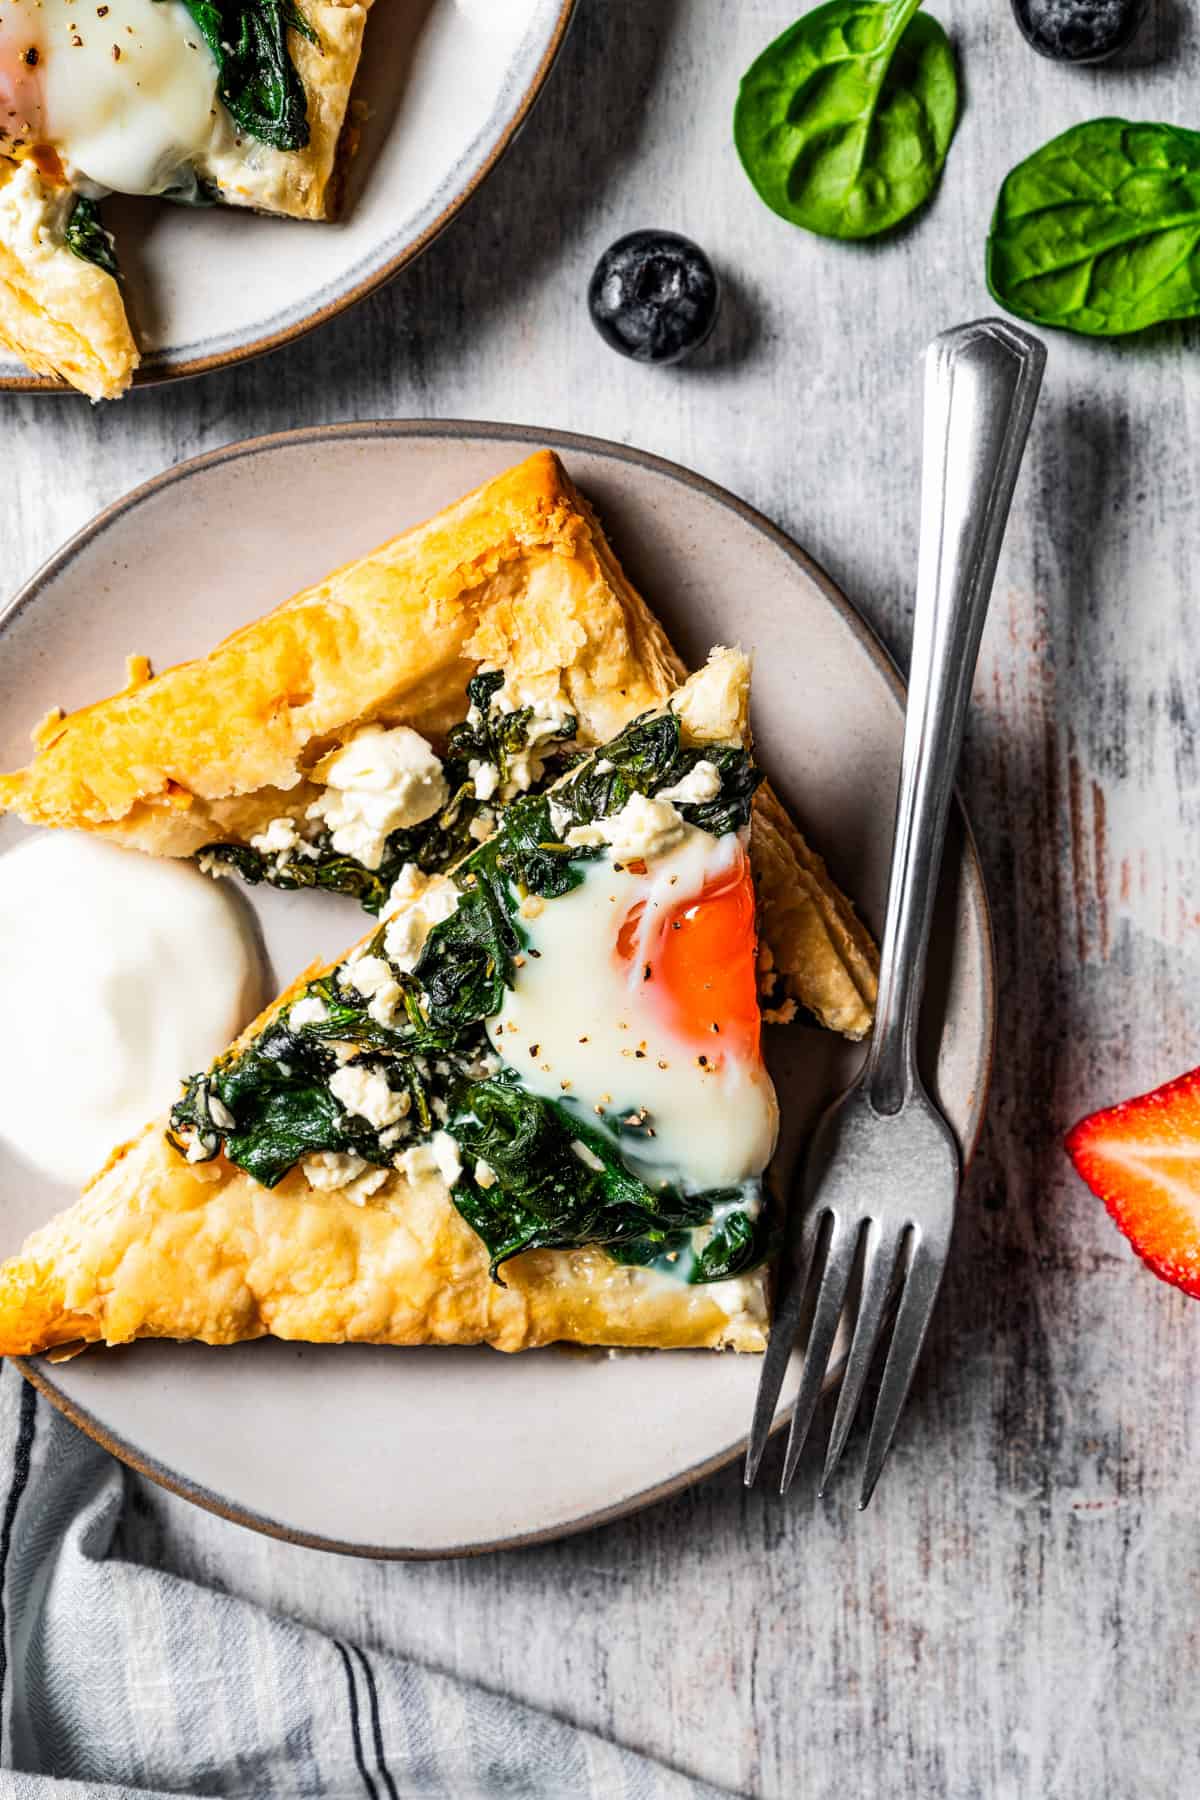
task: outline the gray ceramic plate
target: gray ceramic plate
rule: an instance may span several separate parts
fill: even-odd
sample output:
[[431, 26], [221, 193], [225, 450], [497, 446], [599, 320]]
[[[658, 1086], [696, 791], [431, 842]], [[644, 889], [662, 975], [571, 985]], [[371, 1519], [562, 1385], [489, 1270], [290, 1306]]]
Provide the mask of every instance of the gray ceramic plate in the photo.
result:
[[[367, 107], [359, 152], [351, 168], [345, 213], [337, 224], [314, 224], [258, 217], [236, 209], [193, 210], [153, 201], [114, 199], [105, 208], [105, 221], [117, 234], [128, 306], [143, 357], [138, 384], [192, 375], [233, 363], [286, 343], [367, 295], [422, 251], [469, 199], [511, 142], [536, 98], [566, 33], [575, 0], [375, 0], [354, 95]], [[0, 389], [59, 391], [61, 384], [32, 376], [19, 361], [0, 354]]]
[[[902, 685], [878, 642], [826, 576], [770, 524], [722, 490], [665, 462], [604, 442], [502, 426], [383, 423], [298, 432], [229, 448], [174, 469], [96, 518], [24, 589], [0, 624], [0, 767], [24, 761], [29, 727], [55, 703], [71, 708], [121, 686], [126, 652], [146, 651], [158, 667], [207, 650], [218, 637], [405, 525], [422, 519], [543, 443], [554, 445], [600, 512], [626, 565], [688, 659], [699, 662], [713, 642], [736, 640], [756, 651], [755, 723], [761, 760], [872, 925], [881, 920], [902, 723]], [[759, 1360], [686, 1352], [617, 1355], [542, 1350], [511, 1359], [485, 1350], [322, 1348], [264, 1342], [226, 1350], [161, 1343], [87, 1354], [56, 1369], [40, 1359], [26, 1368], [51, 1399], [126, 1460], [192, 1499], [264, 1530], [359, 1553], [418, 1556], [459, 1553], [559, 1534], [642, 1505], [735, 1457], [744, 1443]], [[950, 851], [926, 1012], [927, 1073], [969, 1156], [982, 1119], [991, 1053], [994, 979], [986, 899], [974, 848], [960, 825]], [[349, 900], [255, 891], [254, 900], [278, 977], [358, 936], [363, 916]], [[792, 1142], [854, 1062], [850, 1048], [811, 1028], [774, 1032], [773, 1063]], [[11, 1254], [27, 1231], [69, 1199], [0, 1151], [0, 1253]], [[0, 850], [21, 834], [12, 821], [0, 821]]]

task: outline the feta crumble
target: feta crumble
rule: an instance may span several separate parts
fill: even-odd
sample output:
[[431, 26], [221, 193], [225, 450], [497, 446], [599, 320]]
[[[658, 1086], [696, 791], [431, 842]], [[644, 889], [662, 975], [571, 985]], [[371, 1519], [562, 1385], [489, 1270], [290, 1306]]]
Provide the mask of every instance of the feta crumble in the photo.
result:
[[354, 1061], [335, 1070], [329, 1081], [330, 1090], [347, 1113], [363, 1117], [378, 1130], [393, 1125], [405, 1116], [411, 1105], [411, 1095], [406, 1091], [397, 1093], [390, 1088], [383, 1073], [379, 1069], [366, 1068]]
[[324, 1024], [328, 1018], [328, 1009], [325, 1003], [315, 996], [308, 996], [295, 1003], [289, 1010], [289, 1026], [294, 1030], [298, 1030], [306, 1026]]
[[659, 790], [656, 798], [661, 801], [673, 802], [679, 804], [702, 804], [717, 798], [721, 790], [721, 777], [716, 765], [706, 759], [700, 759], [682, 780], [670, 787]]
[[609, 844], [615, 861], [626, 862], [637, 859], [652, 859], [675, 847], [688, 832], [689, 827], [669, 801], [635, 792], [617, 814], [591, 824], [576, 826], [567, 832], [565, 842], [573, 848]]
[[309, 806], [307, 818], [323, 820], [331, 832], [331, 847], [373, 870], [381, 865], [388, 837], [396, 830], [423, 822], [441, 809], [449, 799], [449, 788], [440, 761], [426, 739], [407, 726], [385, 729], [378, 725], [365, 727], [324, 766], [325, 793]]
[[411, 864], [407, 864], [393, 886], [385, 915], [386, 924], [384, 947], [387, 958], [397, 971], [410, 972], [415, 967], [431, 929], [456, 911], [459, 896], [457, 886], [446, 876], [426, 877]]

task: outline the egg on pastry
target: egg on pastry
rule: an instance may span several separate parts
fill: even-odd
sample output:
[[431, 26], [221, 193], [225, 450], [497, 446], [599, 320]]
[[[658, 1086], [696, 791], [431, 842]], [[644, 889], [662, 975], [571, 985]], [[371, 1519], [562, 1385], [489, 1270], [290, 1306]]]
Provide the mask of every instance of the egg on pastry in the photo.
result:
[[116, 0], [91, 8], [66, 0], [0, 0], [0, 338], [39, 374], [59, 375], [95, 398], [117, 396], [127, 385], [139, 360], [120, 297], [113, 243], [100, 225], [95, 204], [110, 192], [237, 205], [299, 218], [326, 218], [335, 209], [340, 146], [370, 0], [305, 0], [295, 7], [261, 8], [236, 0], [215, 9], [173, 0]]
[[115, 1155], [73, 1208], [41, 1229], [0, 1272], [0, 1352], [29, 1353], [76, 1340], [119, 1343], [154, 1335], [227, 1343], [268, 1334], [317, 1342], [488, 1344], [511, 1351], [559, 1340], [611, 1346], [764, 1348], [774, 1227], [764, 1176], [776, 1142], [777, 1104], [759, 1044], [756, 901], [747, 848], [756, 775], [746, 739], [749, 662], [738, 650], [716, 650], [704, 671], [601, 748], [573, 764], [547, 793], [514, 797], [491, 837], [470, 850], [447, 876], [409, 871], [375, 930], [333, 965], [308, 971], [211, 1067], [190, 1079], [174, 1109]]

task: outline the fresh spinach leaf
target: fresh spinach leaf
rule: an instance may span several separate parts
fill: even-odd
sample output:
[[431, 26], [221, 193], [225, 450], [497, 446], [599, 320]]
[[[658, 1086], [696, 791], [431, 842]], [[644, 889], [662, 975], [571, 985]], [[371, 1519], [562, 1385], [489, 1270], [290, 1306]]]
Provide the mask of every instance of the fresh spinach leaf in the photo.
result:
[[285, 0], [184, 0], [218, 67], [218, 94], [237, 124], [251, 136], [276, 148], [291, 151], [307, 147], [310, 135], [305, 88], [293, 64], [287, 40], [289, 27], [316, 45], [317, 36], [299, 8]]
[[80, 259], [92, 263], [114, 278], [119, 278], [120, 273], [112, 235], [102, 226], [96, 202], [80, 194], [75, 201], [67, 221], [64, 235], [67, 248]]
[[788, 221], [829, 237], [858, 240], [898, 224], [930, 197], [944, 165], [958, 116], [958, 85], [953, 53], [942, 26], [918, 10], [919, 0], [831, 0], [800, 19], [765, 50], [743, 77], [735, 110], [734, 138], [745, 171], [764, 202]]
[[1009, 173], [999, 192], [987, 246], [987, 283], [992, 294], [1007, 310], [1034, 322], [1097, 337], [1136, 332], [1163, 321], [1200, 315], [1200, 133], [1172, 126], [1104, 117], [1073, 127], [1039, 149]]

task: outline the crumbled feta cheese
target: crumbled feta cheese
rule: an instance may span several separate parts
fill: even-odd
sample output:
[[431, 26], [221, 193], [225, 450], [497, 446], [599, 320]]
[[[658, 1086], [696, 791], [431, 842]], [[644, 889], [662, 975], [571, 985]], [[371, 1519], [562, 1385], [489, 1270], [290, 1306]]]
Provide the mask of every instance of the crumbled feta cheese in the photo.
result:
[[468, 833], [473, 840], [478, 843], [486, 842], [494, 834], [496, 827], [494, 816], [489, 811], [475, 815], [468, 824]]
[[344, 965], [339, 975], [339, 982], [344, 986], [351, 987], [370, 1002], [368, 1010], [371, 1017], [385, 1027], [391, 1026], [402, 1003], [402, 991], [387, 960], [377, 955], [367, 954], [352, 960]]
[[322, 1000], [315, 996], [307, 996], [295, 1003], [289, 1011], [289, 1025], [294, 1031], [310, 1025], [318, 1025], [326, 1022], [328, 1015], [328, 1008]]
[[552, 827], [557, 836], [561, 840], [569, 829], [572, 815], [568, 809], [562, 807], [551, 797], [549, 804], [549, 809]]
[[701, 804], [715, 799], [721, 792], [721, 777], [716, 765], [706, 759], [700, 759], [682, 780], [670, 787], [658, 790], [657, 799], [682, 804]]
[[447, 803], [449, 790], [441, 763], [427, 741], [418, 733], [405, 726], [389, 729], [368, 725], [330, 759], [324, 769], [326, 791], [308, 808], [309, 819], [322, 819], [330, 830], [332, 847], [374, 870], [380, 866], [388, 837], [393, 831], [425, 821]]
[[572, 1140], [570, 1147], [575, 1156], [587, 1167], [596, 1173], [603, 1173], [605, 1166], [602, 1159], [592, 1151], [590, 1147], [581, 1140]]
[[215, 856], [210, 852], [199, 853], [197, 860], [197, 866], [202, 873], [210, 877], [227, 879], [235, 876], [237, 872], [231, 863], [224, 858]]
[[302, 1160], [301, 1168], [311, 1188], [320, 1191], [336, 1191], [355, 1205], [361, 1206], [389, 1179], [390, 1169], [373, 1167], [357, 1155], [334, 1152], [317, 1152]]
[[334, 1152], [317, 1152], [302, 1159], [301, 1168], [311, 1188], [325, 1191], [342, 1187], [362, 1174], [369, 1166], [362, 1158], [354, 1154]]
[[270, 821], [265, 832], [251, 836], [250, 843], [252, 848], [264, 854], [275, 854], [295, 849], [301, 841], [294, 822], [290, 817], [282, 816]]
[[429, 1141], [409, 1148], [396, 1157], [394, 1166], [410, 1180], [415, 1181], [437, 1174], [451, 1188], [463, 1172], [457, 1142], [447, 1131], [440, 1130], [435, 1132]]
[[430, 1147], [436, 1164], [440, 1173], [448, 1186], [452, 1187], [460, 1179], [462, 1167], [457, 1140], [446, 1130], [438, 1130], [432, 1136]]
[[495, 795], [500, 783], [499, 771], [494, 763], [473, 759], [468, 763], [468, 772], [473, 784], [476, 798], [481, 802], [487, 802]]
[[235, 1130], [237, 1122], [233, 1114], [216, 1095], [210, 1093], [208, 1097], [208, 1108], [209, 1114], [213, 1121], [222, 1131], [229, 1132]]
[[497, 1183], [498, 1178], [493, 1168], [484, 1159], [476, 1159], [473, 1171], [473, 1178], [477, 1186], [485, 1190], [489, 1189]]
[[611, 846], [614, 860], [625, 862], [640, 858], [650, 859], [672, 849], [690, 829], [670, 802], [635, 792], [617, 814], [591, 824], [573, 827], [566, 835], [565, 841], [570, 846], [594, 846], [606, 843]]
[[387, 911], [384, 947], [388, 959], [396, 969], [408, 973], [415, 967], [428, 936], [435, 925], [451, 915], [457, 908], [459, 895], [454, 883], [445, 876], [424, 877], [414, 870], [419, 886], [407, 872], [413, 866], [407, 864], [392, 889]]
[[505, 714], [528, 708], [530, 713], [524, 746], [510, 754], [507, 765], [507, 776], [501, 794], [503, 801], [511, 800], [518, 793], [528, 791], [541, 777], [546, 759], [541, 747], [558, 738], [569, 718], [573, 716], [570, 704], [560, 695], [549, 697], [532, 693], [518, 684], [500, 690], [493, 702], [494, 709]]
[[430, 1146], [427, 1142], [407, 1148], [394, 1158], [394, 1167], [410, 1181], [415, 1182], [437, 1173], [437, 1166]]
[[208, 1159], [209, 1149], [204, 1140], [199, 1133], [193, 1132], [186, 1146], [185, 1155], [186, 1162], [194, 1164]]
[[339, 1067], [330, 1078], [329, 1089], [347, 1113], [361, 1116], [378, 1129], [394, 1124], [406, 1114], [411, 1104], [411, 1096], [407, 1091], [393, 1092], [381, 1070], [363, 1067], [359, 1061]]

